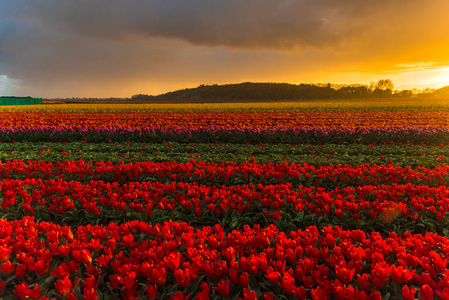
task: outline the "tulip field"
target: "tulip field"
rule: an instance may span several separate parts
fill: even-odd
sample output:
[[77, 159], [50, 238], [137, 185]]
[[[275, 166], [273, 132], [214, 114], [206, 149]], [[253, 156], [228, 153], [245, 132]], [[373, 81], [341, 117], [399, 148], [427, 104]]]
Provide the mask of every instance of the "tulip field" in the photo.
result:
[[289, 103], [177, 104], [50, 104], [0, 108], [0, 299], [335, 299], [339, 300], [354, 299], [449, 299], [449, 100], [415, 99], [396, 103], [376, 101], [367, 104], [351, 101]]

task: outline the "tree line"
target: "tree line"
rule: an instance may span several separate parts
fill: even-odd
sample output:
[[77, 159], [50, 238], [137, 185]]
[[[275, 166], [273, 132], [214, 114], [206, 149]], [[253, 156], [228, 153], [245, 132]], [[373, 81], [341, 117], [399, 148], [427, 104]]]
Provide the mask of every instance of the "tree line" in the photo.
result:
[[431, 89], [429, 88], [422, 90], [415, 89], [399, 91], [394, 89], [394, 85], [390, 79], [381, 79], [376, 83], [372, 81], [369, 85], [357, 84], [333, 84], [329, 83], [325, 84], [299, 84], [299, 85], [283, 83], [256, 83], [246, 82], [238, 84], [212, 85], [201, 85], [195, 88], [184, 89], [166, 93], [156, 96], [152, 95], [138, 94], [131, 97], [132, 100], [145, 100], [149, 101], [168, 100], [189, 100], [194, 101], [213, 100], [217, 101], [230, 100], [289, 100], [312, 99], [334, 99], [357, 98], [387, 98], [436, 97], [449, 97], [449, 85], [439, 89]]

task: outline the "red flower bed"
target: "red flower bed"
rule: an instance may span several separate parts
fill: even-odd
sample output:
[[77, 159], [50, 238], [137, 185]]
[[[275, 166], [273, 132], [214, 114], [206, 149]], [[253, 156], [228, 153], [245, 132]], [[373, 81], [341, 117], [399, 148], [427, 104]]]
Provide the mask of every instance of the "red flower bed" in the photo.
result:
[[361, 230], [346, 231], [336, 227], [327, 227], [320, 231], [313, 227], [291, 232], [288, 236], [273, 225], [261, 230], [257, 224], [253, 228], [246, 226], [240, 231], [224, 232], [222, 227], [217, 225], [196, 230], [185, 223], [168, 222], [152, 226], [143, 222], [135, 221], [120, 225], [78, 227], [75, 235], [71, 229], [44, 222], [36, 224], [31, 217], [16, 221], [0, 220], [0, 277], [10, 279], [1, 283], [2, 295], [15, 292], [20, 298], [59, 297], [97, 299], [97, 295], [107, 293], [129, 299], [146, 295], [150, 298], [170, 296], [174, 299], [182, 299], [189, 294], [191, 299], [208, 299], [209, 295], [236, 296], [254, 300], [256, 296], [274, 299], [273, 295], [294, 295], [298, 298], [327, 299], [331, 297], [338, 299], [380, 299], [380, 293], [412, 299], [420, 293], [421, 299], [432, 299], [433, 295], [444, 298], [449, 296], [449, 285], [447, 263], [449, 239], [430, 233], [423, 235], [402, 234], [402, 236], [392, 233], [385, 237], [375, 232], [368, 234]]
[[[90, 181], [87, 185], [76, 181], [29, 179], [24, 180], [3, 180], [0, 184], [0, 205], [4, 213], [11, 212], [16, 217], [27, 215], [35, 215], [39, 220], [54, 221], [79, 221], [80, 211], [85, 216], [85, 220], [91, 222], [103, 222], [113, 219], [137, 219], [155, 222], [170, 219], [183, 221], [194, 220], [198, 223], [205, 224], [215, 223], [218, 217], [225, 225], [250, 217], [252, 224], [256, 222], [267, 225], [274, 220], [288, 221], [301, 223], [298, 218], [290, 220], [300, 214], [321, 216], [323, 223], [328, 222], [343, 225], [349, 220], [362, 221], [354, 224], [358, 228], [363, 227], [362, 223], [374, 219], [387, 224], [394, 220], [401, 219], [405, 222], [421, 220], [435, 230], [445, 227], [443, 221], [447, 223], [446, 213], [449, 209], [449, 189], [444, 186], [432, 189], [427, 186], [401, 185], [390, 185], [336, 188], [331, 189], [297, 186], [290, 184], [267, 185], [209, 186], [192, 183], [172, 182], [168, 184], [156, 182], [133, 182], [128, 184], [106, 183], [99, 181]], [[403, 228], [410, 230], [414, 228]]]
[[[413, 166], [432, 161], [432, 168], [385, 165], [332, 165], [330, 159], [338, 151], [331, 149], [322, 165], [286, 163], [257, 163], [255, 158], [243, 163], [171, 162], [146, 162], [123, 163], [74, 161], [54, 162], [17, 160], [0, 162], [0, 271], [0, 298], [41, 299], [207, 299], [211, 298], [240, 299], [381, 299], [385, 296], [391, 299], [449, 299], [449, 273], [447, 263], [449, 252], [448, 228], [449, 190], [445, 185], [449, 178], [449, 165], [440, 165], [444, 153], [420, 152], [420, 159], [408, 164]], [[290, 143], [363, 143], [370, 144], [386, 142], [446, 144], [449, 127], [449, 111], [406, 112], [211, 113], [0, 113], [0, 133], [2, 141], [62, 141], [106, 142], [127, 141], [197, 143], [223, 142], [260, 144], [246, 151], [267, 154], [265, 161], [274, 157], [272, 152], [263, 150], [265, 144]], [[131, 148], [122, 147], [120, 155], [135, 158]], [[380, 162], [388, 161], [381, 149], [376, 148]], [[200, 157], [200, 153], [186, 152], [184, 156]], [[46, 160], [43, 147], [37, 158]], [[237, 156], [242, 154], [238, 146], [231, 154]], [[277, 152], [285, 162], [288, 153]], [[61, 149], [61, 155], [68, 155], [69, 149]], [[5, 149], [10, 153], [21, 150]]]
[[231, 162], [220, 163], [198, 162], [194, 161], [186, 163], [166, 162], [143, 162], [114, 164], [110, 162], [98, 162], [70, 161], [51, 163], [41, 161], [25, 161], [17, 160], [0, 163], [0, 178], [9, 179], [20, 179], [31, 178], [54, 179], [76, 180], [88, 182], [90, 180], [101, 180], [110, 182], [141, 181], [152, 181], [169, 182], [173, 181], [196, 182], [200, 184], [224, 184], [267, 183], [286, 183], [301, 184], [306, 186], [317, 185], [333, 187], [337, 184], [359, 186], [363, 185], [394, 184], [423, 184], [436, 187], [444, 185], [449, 175], [449, 165], [439, 165], [432, 169], [420, 167], [414, 168], [389, 165], [371, 165], [367, 164], [354, 166], [341, 165], [317, 166], [307, 164], [283, 163], [274, 163], [260, 164], [252, 162], [239, 163]]

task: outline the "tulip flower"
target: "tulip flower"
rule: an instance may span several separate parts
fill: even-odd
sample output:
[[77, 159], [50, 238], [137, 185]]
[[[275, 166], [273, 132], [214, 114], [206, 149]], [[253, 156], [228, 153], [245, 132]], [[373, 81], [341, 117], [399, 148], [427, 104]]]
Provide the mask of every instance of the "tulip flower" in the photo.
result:
[[282, 287], [284, 291], [288, 294], [292, 294], [296, 287], [295, 285], [295, 281], [294, 277], [290, 274], [294, 272], [286, 272], [283, 277], [282, 280]]
[[180, 269], [176, 269], [174, 272], [174, 273], [176, 280], [181, 287], [186, 287], [190, 284], [190, 280], [189, 269], [187, 269], [184, 271]]
[[245, 288], [243, 290], [243, 299], [248, 300], [256, 300], [258, 299], [255, 291], [249, 290]]
[[239, 282], [242, 287], [247, 288], [249, 284], [249, 276], [247, 272], [243, 272], [240, 276], [239, 278]]
[[57, 280], [55, 284], [55, 287], [58, 293], [62, 296], [67, 296], [71, 291], [72, 287], [72, 283], [68, 277], [69, 276], [65, 276], [63, 280]]
[[373, 284], [377, 289], [381, 289], [384, 284], [388, 279], [392, 267], [387, 264], [386, 262], [376, 264], [372, 265], [371, 270], [371, 279]]
[[351, 282], [354, 275], [355, 269], [347, 269], [343, 267], [336, 265], [335, 268], [336, 274], [340, 281], [344, 284], [348, 284]]
[[278, 272], [274, 271], [272, 267], [269, 267], [267, 270], [267, 274], [264, 276], [272, 283], [278, 283], [280, 279], [280, 274]]
[[378, 290], [374, 290], [370, 293], [369, 298], [369, 300], [382, 300], [382, 296], [380, 292]]
[[11, 248], [6, 248], [1, 245], [0, 246], [0, 262], [4, 262], [8, 260], [10, 256], [11, 252]]
[[364, 291], [368, 292], [371, 290], [371, 286], [370, 275], [368, 274], [363, 274], [361, 275], [357, 274], [357, 280], [360, 286]]
[[221, 279], [215, 288], [214, 286], [213, 289], [217, 291], [220, 295], [224, 297], [229, 295], [230, 289], [230, 281], [228, 280]]
[[16, 264], [12, 264], [11, 261], [7, 261], [3, 263], [0, 268], [1, 271], [7, 274], [10, 274], [14, 272]]
[[41, 297], [42, 291], [40, 291], [38, 284], [35, 284], [34, 288], [33, 289], [29, 288], [28, 284], [26, 282], [22, 282], [21, 284], [15, 286], [16, 290], [13, 292], [21, 299], [25, 299], [30, 298], [34, 300], [40, 299]]
[[178, 268], [181, 260], [182, 256], [180, 252], [171, 252], [165, 259], [165, 264], [169, 269], [174, 271], [174, 270]]
[[406, 282], [412, 278], [416, 271], [414, 270], [410, 271], [410, 270], [401, 266], [396, 267], [396, 266], [393, 265], [391, 271], [391, 276], [393, 280], [397, 283], [399, 283]]
[[416, 289], [408, 289], [410, 288], [406, 285], [404, 285], [402, 289], [402, 296], [404, 300], [414, 300], [415, 298], [414, 296], [416, 292]]
[[433, 300], [434, 298], [434, 294], [433, 290], [428, 284], [424, 284], [419, 290], [419, 293], [422, 300]]

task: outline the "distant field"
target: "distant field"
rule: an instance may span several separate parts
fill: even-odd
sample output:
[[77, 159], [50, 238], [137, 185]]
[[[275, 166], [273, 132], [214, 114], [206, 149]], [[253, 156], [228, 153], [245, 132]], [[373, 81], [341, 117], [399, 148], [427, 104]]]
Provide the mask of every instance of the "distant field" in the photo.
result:
[[394, 98], [390, 99], [360, 99], [308, 100], [277, 102], [246, 102], [210, 103], [156, 103], [134, 102], [126, 103], [122, 101], [112, 102], [99, 102], [68, 103], [47, 101], [42, 105], [14, 106], [0, 106], [0, 111], [11, 112], [231, 112], [243, 112], [272, 111], [283, 112], [290, 111], [303, 112], [312, 111], [396, 111], [401, 110], [412, 111], [416, 110], [423, 111], [445, 111], [449, 110], [449, 98], [439, 99], [397, 99]]
[[46, 103], [42, 105], [0, 107], [0, 299], [123, 299], [183, 299], [186, 294], [192, 299], [239, 299], [253, 289], [253, 299], [293, 299], [293, 290], [300, 299], [382, 299], [416, 299], [409, 289], [419, 289], [418, 299], [424, 299], [422, 290], [449, 295], [449, 280], [441, 280], [448, 274], [449, 238], [449, 99], [366, 99], [362, 100], [340, 100], [228, 103]]

